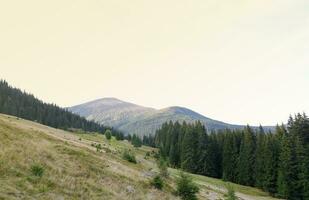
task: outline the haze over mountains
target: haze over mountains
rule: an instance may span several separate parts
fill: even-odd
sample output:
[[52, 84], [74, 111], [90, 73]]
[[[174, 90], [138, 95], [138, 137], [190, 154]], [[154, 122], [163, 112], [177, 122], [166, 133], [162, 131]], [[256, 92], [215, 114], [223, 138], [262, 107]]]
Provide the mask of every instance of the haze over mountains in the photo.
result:
[[127, 134], [134, 134], [143, 135], [154, 134], [157, 129], [160, 128], [163, 123], [167, 121], [184, 121], [189, 122], [200, 121], [210, 130], [217, 130], [229, 128], [233, 129], [237, 128], [241, 128], [244, 126], [230, 124], [208, 118], [187, 108], [174, 106], [162, 109], [157, 109], [141, 106], [114, 98], [104, 98], [67, 108], [72, 112], [85, 117], [90, 120], [94, 120], [107, 126], [110, 126], [119, 130]]

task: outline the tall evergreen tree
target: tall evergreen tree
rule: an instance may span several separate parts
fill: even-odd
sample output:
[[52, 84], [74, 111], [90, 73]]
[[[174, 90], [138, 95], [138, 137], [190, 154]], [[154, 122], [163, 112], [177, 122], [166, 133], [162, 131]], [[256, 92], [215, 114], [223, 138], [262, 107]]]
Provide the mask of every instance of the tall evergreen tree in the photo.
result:
[[262, 188], [265, 180], [265, 159], [266, 153], [265, 155], [266, 148], [265, 144], [266, 142], [266, 138], [265, 133], [262, 127], [260, 125], [259, 130], [259, 131], [257, 135], [257, 139], [255, 157], [256, 155], [255, 166], [255, 172], [254, 176], [255, 180], [255, 185], [260, 188]]
[[255, 136], [253, 131], [248, 125], [244, 130], [243, 137], [243, 141], [242, 139], [240, 150], [238, 161], [238, 183], [245, 185], [248, 185], [253, 186], [255, 182], [253, 172], [254, 172], [255, 154]]
[[270, 134], [266, 137], [265, 142], [264, 161], [263, 160], [264, 166], [264, 173], [261, 185], [258, 185], [263, 189], [271, 194], [275, 194], [277, 191], [277, 176], [279, 157], [280, 149], [280, 145], [279, 140], [275, 137], [277, 136], [273, 135]]
[[278, 195], [283, 198], [291, 199], [295, 194], [294, 192], [297, 186], [295, 185], [297, 181], [297, 172], [296, 156], [294, 146], [291, 135], [285, 135], [282, 140], [281, 145], [279, 160], [278, 179]]
[[237, 161], [238, 155], [237, 142], [234, 134], [232, 134], [229, 132], [227, 132], [225, 136], [224, 144], [223, 149], [222, 163], [223, 175], [223, 180], [232, 182], [236, 182], [237, 180], [237, 170], [236, 172], [237, 166]]
[[197, 153], [196, 149], [198, 142], [197, 140], [198, 136], [197, 132], [194, 129], [192, 125], [188, 125], [190, 126], [187, 126], [182, 143], [181, 160], [181, 168], [189, 172], [193, 172], [192, 173], [196, 172], [197, 168], [196, 163], [198, 159], [197, 158]]

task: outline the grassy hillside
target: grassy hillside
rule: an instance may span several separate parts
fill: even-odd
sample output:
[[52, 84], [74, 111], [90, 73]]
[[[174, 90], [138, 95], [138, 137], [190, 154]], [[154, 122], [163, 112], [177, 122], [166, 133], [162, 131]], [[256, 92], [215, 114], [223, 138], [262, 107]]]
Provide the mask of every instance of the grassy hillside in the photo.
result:
[[[149, 182], [158, 170], [153, 157], [145, 158], [146, 153], [156, 151], [156, 149], [145, 147], [137, 149], [133, 148], [128, 142], [115, 140], [107, 141], [103, 135], [97, 134], [70, 133], [25, 120], [19, 119], [15, 117], [4, 115], [0, 115], [0, 199], [87, 199], [178, 199], [173, 193], [175, 185], [175, 179], [178, 175], [178, 171], [174, 169], [169, 169], [171, 177], [168, 181], [168, 186], [161, 191], [157, 190], [150, 186]], [[193, 175], [194, 181], [200, 186], [201, 190], [199, 194], [199, 199], [223, 199], [225, 191], [224, 187], [225, 183], [219, 180], [201, 176]], [[253, 188], [241, 186], [233, 184], [238, 196], [246, 200], [272, 199], [263, 192]], [[129, 149], [136, 154], [137, 164], [130, 163], [122, 159], [122, 152]], [[99, 152], [93, 146], [94, 143], [100, 143], [102, 148]], [[44, 171], [40, 178], [40, 169]]]
[[97, 122], [117, 129], [127, 134], [136, 134], [141, 136], [150, 134], [154, 135], [156, 130], [160, 128], [165, 121], [184, 121], [191, 123], [199, 120], [210, 130], [217, 130], [229, 128], [233, 129], [238, 128], [243, 128], [243, 126], [229, 124], [208, 118], [187, 108], [179, 107], [176, 106], [158, 110], [153, 108], [144, 107], [114, 98], [104, 98], [67, 108], [72, 112], [87, 118], [89, 120], [93, 120]]

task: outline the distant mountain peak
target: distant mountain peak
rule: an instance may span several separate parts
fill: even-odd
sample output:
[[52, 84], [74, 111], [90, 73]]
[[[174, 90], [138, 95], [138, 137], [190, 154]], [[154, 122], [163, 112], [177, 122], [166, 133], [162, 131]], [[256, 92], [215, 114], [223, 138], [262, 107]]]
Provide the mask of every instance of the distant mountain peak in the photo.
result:
[[117, 103], [125, 103], [125, 102], [119, 99], [112, 97], [103, 97], [105, 98], [101, 98], [93, 101], [87, 102], [90, 103], [95, 102], [110, 103], [110, 102]]
[[112, 97], [106, 97], [108, 98], [103, 98], [92, 101], [69, 108], [72, 112], [85, 117], [90, 120], [94, 120], [107, 126], [111, 126], [128, 134], [134, 134], [143, 135], [154, 134], [157, 129], [160, 128], [163, 123], [167, 121], [186, 121], [190, 123], [200, 120], [209, 130], [214, 130], [230, 128], [241, 128], [244, 126], [233, 125], [211, 119], [204, 116], [194, 111], [184, 107], [177, 106], [173, 106], [158, 110], [153, 108], [148, 108], [131, 103]]

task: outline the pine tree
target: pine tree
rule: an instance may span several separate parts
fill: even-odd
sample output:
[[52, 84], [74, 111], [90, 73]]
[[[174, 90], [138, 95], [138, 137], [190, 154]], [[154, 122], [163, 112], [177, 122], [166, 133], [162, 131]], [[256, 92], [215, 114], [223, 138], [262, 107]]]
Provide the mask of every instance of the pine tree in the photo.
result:
[[182, 152], [181, 159], [181, 168], [189, 172], [190, 172], [194, 173], [197, 169], [196, 163], [197, 161], [197, 153], [196, 149], [197, 145], [197, 134], [192, 125], [188, 126], [185, 132], [182, 144], [182, 149], [181, 154]]
[[266, 137], [263, 129], [260, 125], [259, 130], [259, 131], [257, 135], [256, 151], [255, 153], [256, 157], [255, 164], [255, 172], [254, 176], [255, 180], [255, 185], [260, 188], [262, 188], [265, 180], [265, 156], [266, 156], [265, 152], [266, 150], [265, 143]]
[[224, 144], [223, 149], [222, 163], [223, 175], [223, 180], [233, 182], [235, 182], [237, 177], [237, 170], [236, 172], [237, 165], [238, 151], [237, 149], [236, 136], [230, 132], [227, 132], [225, 136]]
[[238, 161], [238, 183], [245, 185], [253, 186], [255, 181], [253, 176], [255, 159], [255, 138], [254, 134], [252, 130], [248, 125], [244, 130], [243, 137], [241, 145], [240, 150]]
[[278, 180], [277, 184], [278, 188], [278, 193], [279, 197], [290, 199], [294, 197], [295, 195], [295, 191], [297, 187], [297, 164], [295, 151], [293, 142], [293, 138], [289, 135], [285, 135], [283, 138], [281, 143], [281, 147], [279, 159]]
[[277, 176], [279, 157], [280, 148], [280, 144], [278, 138], [276, 138], [276, 135], [269, 134], [266, 138], [265, 141], [264, 162], [264, 173], [262, 187], [263, 189], [271, 194], [273, 194], [277, 193]]
[[106, 127], [103, 126], [93, 121], [89, 121], [84, 118], [70, 112], [67, 109], [61, 108], [54, 104], [47, 104], [36, 98], [32, 95], [22, 91], [19, 89], [11, 87], [6, 81], [0, 79], [0, 112], [6, 114], [12, 115], [37, 122], [46, 125], [56, 128], [67, 130], [67, 129], [72, 130], [81, 129], [85, 131], [92, 132], [96, 131], [97, 132], [104, 133]]
[[104, 133], [107, 140], [110, 140], [112, 136], [112, 133], [109, 129], [104, 132], [106, 133]]
[[142, 146], [142, 142], [140, 138], [135, 134], [134, 133], [131, 140], [131, 144], [135, 147], [141, 147]]
[[198, 139], [197, 154], [198, 158], [196, 165], [197, 163], [197, 173], [205, 175], [209, 175], [209, 168], [211, 165], [211, 164], [208, 158], [209, 158], [207, 150], [207, 146], [209, 145], [208, 136], [204, 129], [202, 127], [201, 130], [198, 130]]
[[176, 123], [172, 125], [174, 127], [171, 130], [171, 142], [169, 152], [169, 159], [171, 166], [175, 167], [179, 165], [180, 160], [178, 147], [179, 143], [178, 138], [180, 137], [178, 136], [180, 129], [180, 125], [177, 121]]

